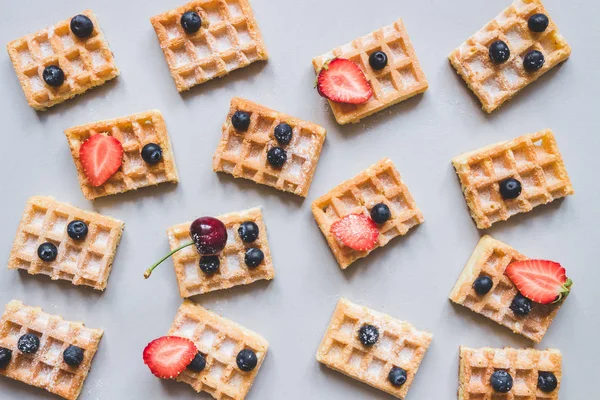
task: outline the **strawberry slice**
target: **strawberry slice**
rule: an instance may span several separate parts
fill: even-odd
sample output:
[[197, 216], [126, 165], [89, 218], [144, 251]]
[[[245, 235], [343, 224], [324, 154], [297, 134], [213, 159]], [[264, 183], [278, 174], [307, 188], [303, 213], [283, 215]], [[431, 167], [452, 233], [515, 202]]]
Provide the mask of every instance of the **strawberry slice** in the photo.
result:
[[339, 58], [335, 58], [325, 64], [319, 72], [317, 79], [317, 89], [320, 95], [329, 99], [335, 102], [354, 104], [361, 104], [367, 102], [372, 96], [372, 89], [363, 72], [357, 64], [347, 59]]
[[376, 245], [379, 234], [377, 226], [371, 218], [361, 214], [350, 214], [332, 224], [330, 230], [332, 234], [346, 246], [358, 251], [365, 251], [373, 249]]
[[548, 304], [560, 301], [569, 294], [572, 283], [571, 279], [567, 278], [565, 269], [558, 263], [545, 260], [526, 260], [512, 263], [506, 268], [505, 273], [508, 277], [516, 286], [520, 293], [525, 297], [537, 303], [544, 304]]
[[123, 148], [120, 142], [114, 137], [101, 134], [97, 134], [92, 136], [81, 145], [79, 152], [79, 157], [83, 167], [86, 176], [91, 185], [96, 187], [101, 185], [107, 181], [122, 166]]
[[198, 352], [197, 348], [191, 340], [185, 338], [174, 336], [165, 336], [154, 340], [147, 345], [143, 352], [143, 358], [144, 362], [155, 376], [164, 379], [171, 379], [176, 377], [187, 368]]

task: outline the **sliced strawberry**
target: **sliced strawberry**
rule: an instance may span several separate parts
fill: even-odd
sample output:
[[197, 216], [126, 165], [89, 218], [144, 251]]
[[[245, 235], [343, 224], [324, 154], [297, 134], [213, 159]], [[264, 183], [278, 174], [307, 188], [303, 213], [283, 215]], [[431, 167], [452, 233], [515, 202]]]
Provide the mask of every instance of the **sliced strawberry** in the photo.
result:
[[101, 134], [97, 134], [92, 136], [81, 145], [79, 155], [85, 174], [92, 186], [99, 186], [106, 182], [122, 165], [123, 148], [120, 142], [114, 137]]
[[559, 301], [569, 294], [572, 283], [571, 279], [567, 278], [565, 269], [558, 263], [545, 260], [525, 260], [511, 263], [506, 269], [505, 273], [508, 277], [516, 286], [520, 293], [525, 297], [537, 303], [544, 304], [548, 304]]
[[377, 226], [371, 218], [361, 214], [350, 214], [333, 223], [330, 230], [332, 234], [346, 246], [358, 251], [365, 251], [373, 249], [376, 245], [379, 234]]
[[372, 89], [363, 72], [357, 64], [347, 59], [339, 58], [335, 58], [324, 65], [319, 72], [317, 79], [317, 88], [320, 95], [329, 99], [335, 102], [354, 104], [361, 104], [367, 102], [372, 96]]
[[187, 368], [198, 352], [197, 348], [191, 340], [185, 338], [174, 336], [165, 336], [154, 340], [147, 345], [143, 352], [143, 358], [144, 362], [155, 376], [165, 379], [170, 379], [176, 377]]

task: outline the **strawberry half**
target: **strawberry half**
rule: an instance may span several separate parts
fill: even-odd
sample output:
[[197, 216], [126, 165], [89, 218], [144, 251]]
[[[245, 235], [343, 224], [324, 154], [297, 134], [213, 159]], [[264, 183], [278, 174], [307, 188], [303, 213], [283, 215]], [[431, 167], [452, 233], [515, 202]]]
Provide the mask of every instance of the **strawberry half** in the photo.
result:
[[119, 170], [122, 164], [123, 148], [120, 142], [114, 137], [101, 134], [97, 134], [92, 136], [81, 145], [79, 152], [79, 157], [85, 173], [91, 185], [97, 187], [104, 183]]
[[362, 104], [368, 101], [372, 96], [372, 89], [363, 72], [357, 64], [347, 59], [339, 58], [335, 58], [325, 64], [319, 72], [317, 79], [317, 89], [320, 95], [329, 99], [335, 102], [354, 104]]
[[525, 297], [537, 303], [544, 304], [548, 304], [559, 301], [568, 295], [572, 284], [572, 280], [567, 278], [565, 269], [558, 263], [545, 260], [525, 260], [511, 263], [506, 269], [505, 273], [508, 277], [516, 286], [520, 293]]
[[187, 368], [198, 352], [197, 348], [191, 340], [185, 338], [174, 336], [165, 336], [154, 340], [147, 345], [143, 352], [143, 358], [144, 362], [155, 376], [164, 379], [171, 379], [176, 377]]
[[346, 246], [358, 251], [365, 251], [373, 249], [376, 245], [379, 234], [377, 226], [371, 218], [361, 214], [350, 214], [332, 224], [330, 230], [332, 234]]

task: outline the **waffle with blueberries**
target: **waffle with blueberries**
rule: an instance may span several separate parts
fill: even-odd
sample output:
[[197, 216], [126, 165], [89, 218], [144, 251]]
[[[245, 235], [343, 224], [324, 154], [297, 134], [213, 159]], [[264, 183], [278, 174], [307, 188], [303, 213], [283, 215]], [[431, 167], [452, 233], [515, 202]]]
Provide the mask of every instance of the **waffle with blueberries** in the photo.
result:
[[60, 202], [50, 197], [40, 196], [33, 196], [28, 201], [19, 226], [9, 259], [8, 269], [24, 269], [30, 274], [44, 274], [55, 280], [59, 279], [69, 281], [74, 284], [89, 286], [99, 290], [105, 290], [117, 249], [124, 227], [124, 223], [116, 219], [93, 212], [83, 210], [68, 204]]
[[515, 0], [511, 5], [451, 53], [448, 59], [480, 101], [484, 111], [491, 113], [513, 97], [522, 89], [570, 56], [571, 49], [564, 37], [560, 34], [557, 27], [540, 0]]
[[179, 92], [187, 91], [192, 87], [225, 75], [234, 70], [245, 67], [254, 62], [268, 60], [268, 53], [248, 0], [196, 0], [175, 9], [151, 18], [151, 22], [155, 30], [173, 79]]
[[61, 316], [53, 315], [43, 312], [41, 308], [26, 306], [22, 302], [13, 300], [8, 304], [0, 321], [0, 375], [43, 389], [69, 400], [77, 399], [82, 389], [93, 360], [104, 330], [87, 328], [80, 322], [65, 321]]
[[432, 334], [418, 330], [407, 322], [398, 320], [341, 298], [337, 305], [328, 328], [317, 352], [317, 360], [327, 366], [352, 378], [376, 388], [403, 400], [408, 392], [419, 367], [432, 340]]
[[92, 11], [87, 10], [82, 13], [51, 26], [8, 43], [7, 50], [29, 105], [38, 111], [42, 111], [102, 84], [118, 76], [119, 71], [115, 63], [113, 55]]
[[562, 355], [560, 351], [555, 349], [539, 350], [506, 348], [502, 349], [488, 348], [475, 349], [461, 346], [459, 360], [459, 383], [458, 400], [490, 399], [499, 400], [558, 400], [562, 374]]

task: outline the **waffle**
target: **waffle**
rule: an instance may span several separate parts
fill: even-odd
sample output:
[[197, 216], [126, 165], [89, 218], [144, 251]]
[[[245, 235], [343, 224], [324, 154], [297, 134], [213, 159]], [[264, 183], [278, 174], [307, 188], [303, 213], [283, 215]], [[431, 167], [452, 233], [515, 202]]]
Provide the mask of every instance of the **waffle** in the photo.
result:
[[[100, 197], [129, 191], [166, 182], [177, 183], [179, 180], [170, 141], [164, 120], [158, 109], [111, 120], [101, 121], [72, 128], [65, 131], [76, 167], [81, 188], [85, 197], [90, 200]], [[81, 146], [89, 137], [100, 133], [115, 137], [120, 141], [123, 147], [124, 155], [122, 167], [115, 174], [99, 187], [94, 187], [89, 183], [79, 158], [79, 150]], [[162, 148], [163, 160], [155, 165], [150, 165], [144, 162], [140, 154], [143, 147], [149, 143], [156, 143]]]
[[[506, 244], [486, 235], [481, 238], [466, 265], [450, 295], [451, 300], [468, 308], [477, 313], [487, 317], [539, 344], [545, 334], [562, 304], [564, 299], [560, 302], [544, 305], [532, 302], [532, 309], [529, 315], [523, 317], [515, 315], [509, 308], [513, 299], [517, 295], [518, 291], [516, 287], [504, 273], [507, 266], [513, 262], [529, 259]], [[492, 290], [484, 296], [477, 295], [472, 287], [475, 280], [482, 275], [490, 276], [494, 283]]]
[[315, 200], [312, 204], [313, 215], [341, 268], [345, 269], [356, 260], [367, 256], [373, 250], [360, 252], [345, 246], [330, 232], [331, 225], [342, 218], [350, 214], [362, 214], [369, 215], [370, 210], [375, 204], [384, 203], [390, 208], [391, 218], [385, 223], [378, 226], [380, 234], [375, 248], [385, 246], [392, 238], [405, 235], [411, 228], [424, 222], [423, 216], [412, 197], [391, 160], [384, 158], [377, 163], [369, 167], [353, 178], [337, 186], [325, 195]]
[[[479, 229], [489, 228], [494, 222], [506, 220], [516, 214], [530, 211], [535, 207], [572, 194], [574, 192], [553, 133], [548, 129], [536, 133], [524, 135], [513, 140], [494, 144], [456, 157], [452, 161], [461, 183], [463, 192], [472, 217]], [[516, 199], [508, 200], [503, 199], [499, 191], [499, 182], [511, 177], [516, 179], [522, 184], [522, 192]]]
[[[268, 59], [268, 54], [248, 0], [196, 0], [150, 19], [155, 30], [172, 76], [179, 92], [188, 91], [191, 87], [201, 84], [214, 78], [221, 77], [234, 70], [245, 67], [256, 61]], [[202, 19], [202, 25], [199, 31], [193, 34], [186, 34], [180, 23], [181, 15], [188, 11], [196, 11]]]
[[[81, 391], [104, 330], [87, 328], [80, 322], [65, 321], [61, 316], [53, 315], [43, 312], [41, 308], [27, 306], [20, 302], [13, 300], [6, 307], [4, 314], [0, 320], [0, 347], [5, 347], [12, 351], [12, 358], [8, 366], [0, 371], [0, 375], [17, 380], [29, 385], [44, 389], [69, 400], [77, 399]], [[17, 344], [20, 337], [27, 333], [35, 334], [40, 340], [39, 350], [34, 354], [25, 354], [18, 350]], [[68, 366], [63, 360], [62, 354], [71, 344], [84, 349], [84, 359], [78, 367]]]
[[[205, 392], [218, 400], [243, 400], [249, 391], [256, 377], [268, 350], [268, 342], [259, 335], [188, 300], [184, 300], [168, 333], [170, 335], [188, 338], [194, 342], [199, 350], [206, 358], [206, 366], [203, 371], [197, 372], [187, 369], [178, 376], [176, 380], [189, 384], [198, 392]], [[239, 369], [236, 362], [236, 356], [242, 349], [251, 349], [256, 353], [258, 360], [257, 367], [248, 373]]]
[[[91, 19], [94, 25], [94, 30], [88, 38], [82, 39], [74, 35], [70, 29], [71, 17], [47, 28], [13, 41], [7, 45], [7, 49], [17, 75], [29, 105], [35, 109], [41, 111], [63, 102], [92, 88], [103, 84], [119, 75], [119, 71], [115, 64], [113, 55], [92, 11], [87, 10], [82, 13]], [[43, 69], [50, 65], [57, 65], [65, 72], [65, 82], [59, 87], [53, 87], [46, 84], [43, 79]]]
[[[558, 400], [562, 373], [562, 355], [559, 350], [549, 349], [543, 351], [532, 349], [516, 349], [508, 348], [500, 349], [488, 348], [474, 349], [461, 346], [460, 348], [458, 400]], [[497, 370], [507, 370], [513, 379], [513, 388], [505, 394], [494, 391], [490, 384], [490, 377]], [[546, 393], [537, 388], [539, 372], [553, 372], [557, 379], [558, 385], [554, 391]]]
[[[173, 259], [180, 295], [186, 297], [247, 284], [264, 279], [269, 280], [273, 279], [275, 274], [269, 248], [266, 229], [260, 208], [254, 208], [245, 211], [226, 214], [218, 217], [226, 226], [228, 234], [228, 241], [220, 256], [220, 265], [219, 272], [212, 275], [206, 275], [199, 269], [200, 255], [193, 246], [185, 248], [173, 254]], [[168, 229], [167, 233], [171, 250], [191, 241], [190, 232], [191, 221], [176, 225]], [[259, 236], [253, 243], [244, 243], [237, 232], [240, 224], [246, 221], [253, 221], [259, 228]], [[261, 249], [264, 254], [264, 260], [260, 265], [254, 268], [248, 268], [244, 261], [245, 250], [252, 247]]]
[[[346, 299], [342, 298], [337, 305], [328, 328], [317, 352], [317, 360], [328, 367], [366, 384], [399, 398], [404, 398], [408, 391], [432, 339], [432, 335], [427, 332], [417, 330], [407, 322], [394, 319], [389, 316], [352, 303]], [[363, 324], [373, 325], [378, 328], [379, 334], [378, 342], [370, 347], [365, 346], [357, 339], [358, 331]], [[400, 387], [393, 386], [388, 380], [388, 373], [394, 367], [399, 367], [407, 371], [407, 381]]]
[[[76, 285], [87, 285], [99, 290], [105, 290], [115, 255], [124, 227], [124, 223], [113, 218], [77, 208], [68, 204], [59, 202], [50, 197], [34, 196], [29, 199], [19, 226], [8, 264], [8, 269], [24, 269], [30, 274], [43, 274], [55, 279], [67, 280]], [[67, 225], [74, 220], [84, 221], [88, 226], [88, 234], [84, 240], [78, 241], [71, 239], [67, 233]], [[52, 242], [59, 250], [55, 261], [47, 262], [40, 259], [37, 254], [38, 246], [46, 242]]]
[[[223, 172], [269, 186], [304, 197], [306, 197], [318, 162], [326, 134], [325, 129], [318, 125], [275, 111], [241, 98], [232, 98], [230, 109], [223, 127], [221, 140], [213, 157], [213, 171], [218, 172]], [[281, 146], [287, 151], [287, 160], [282, 168], [273, 168], [267, 161], [267, 151], [274, 146]], [[247, 131], [240, 133], [231, 125], [231, 118], [237, 110], [245, 111], [251, 114], [251, 122]], [[283, 122], [289, 124], [293, 129], [292, 141], [286, 145], [279, 145], [274, 136], [274, 127]]]
[[[558, 32], [558, 28], [551, 19], [548, 27], [543, 33], [537, 33], [530, 30], [527, 23], [530, 16], [537, 13], [542, 13], [551, 18], [540, 0], [515, 0], [512, 5], [507, 8], [493, 20], [486, 25], [452, 52], [449, 57], [451, 63], [480, 101], [484, 111], [490, 113], [517, 94], [522, 89], [537, 79], [542, 75], [569, 57], [571, 53], [571, 49], [563, 36]], [[494, 64], [489, 57], [489, 45], [498, 39], [504, 41], [509, 47], [511, 55], [507, 61], [501, 64]], [[523, 58], [530, 50], [537, 50], [543, 53], [545, 59], [545, 63], [542, 68], [534, 72], [527, 72], [523, 66]]]
[[[354, 123], [377, 112], [427, 90], [428, 84], [402, 20], [400, 19], [390, 25], [384, 27], [313, 59], [312, 63], [317, 74], [326, 62], [334, 58], [344, 58], [353, 61], [361, 68], [370, 84], [373, 92], [373, 97], [365, 103], [359, 105], [339, 103], [328, 100], [336, 120], [339, 124]], [[378, 71], [371, 68], [369, 62], [369, 55], [376, 51], [383, 51], [388, 57], [388, 63], [386, 67]]]

